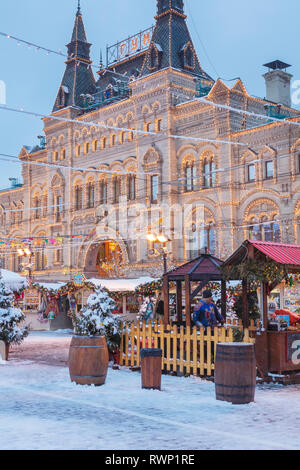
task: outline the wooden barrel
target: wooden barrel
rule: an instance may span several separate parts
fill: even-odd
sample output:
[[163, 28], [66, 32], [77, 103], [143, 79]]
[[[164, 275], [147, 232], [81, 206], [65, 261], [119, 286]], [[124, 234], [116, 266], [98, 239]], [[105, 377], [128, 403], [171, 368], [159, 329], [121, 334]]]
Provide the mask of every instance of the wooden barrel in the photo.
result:
[[254, 345], [249, 343], [218, 343], [217, 348], [215, 366], [215, 380], [216, 396], [217, 400], [226, 401], [236, 404], [247, 404], [254, 401], [256, 382], [256, 362], [254, 349]]
[[99, 386], [104, 384], [106, 379], [109, 359], [108, 351], [105, 337], [99, 336], [92, 337], [86, 336], [73, 336], [70, 347], [69, 354], [69, 369], [71, 381], [81, 385], [94, 385]]
[[152, 389], [161, 390], [161, 378], [162, 372], [161, 368], [162, 358], [162, 349], [142, 349], [140, 353], [141, 357], [141, 368], [142, 384], [142, 388], [147, 389]]

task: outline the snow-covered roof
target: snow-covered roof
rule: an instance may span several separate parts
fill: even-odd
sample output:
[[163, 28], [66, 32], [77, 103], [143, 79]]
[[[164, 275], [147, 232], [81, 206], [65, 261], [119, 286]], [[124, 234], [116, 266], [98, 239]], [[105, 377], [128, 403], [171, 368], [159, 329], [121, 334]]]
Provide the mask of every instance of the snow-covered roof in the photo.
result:
[[43, 282], [39, 282], [37, 283], [45, 289], [56, 291], [58, 290], [66, 284], [62, 282]]
[[1, 274], [4, 284], [14, 292], [16, 292], [27, 286], [27, 282], [26, 278], [23, 277], [17, 273], [3, 269], [1, 269]]
[[153, 278], [147, 277], [142, 277], [137, 279], [99, 279], [93, 278], [95, 279], [89, 279], [89, 282], [93, 283], [96, 287], [100, 285], [105, 288], [112, 292], [123, 292], [130, 291], [134, 292], [137, 287], [144, 284], [156, 281], [158, 280]]

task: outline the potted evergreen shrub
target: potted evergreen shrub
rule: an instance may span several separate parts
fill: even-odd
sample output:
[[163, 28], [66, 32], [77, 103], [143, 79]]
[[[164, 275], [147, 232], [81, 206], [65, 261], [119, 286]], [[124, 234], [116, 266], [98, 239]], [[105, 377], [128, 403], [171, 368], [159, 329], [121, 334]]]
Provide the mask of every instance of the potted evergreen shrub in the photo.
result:
[[111, 353], [120, 345], [121, 333], [121, 323], [120, 316], [112, 313], [115, 308], [115, 303], [106, 290], [99, 286], [94, 293], [89, 297], [86, 307], [80, 312], [72, 316], [73, 325], [75, 336], [73, 336], [70, 347], [69, 360], [69, 367], [71, 380], [82, 385], [104, 385], [106, 378], [109, 359], [109, 350]]
[[0, 341], [3, 341], [5, 345], [5, 351], [6, 349], [4, 360], [8, 361], [9, 352], [9, 348], [11, 344], [20, 344], [29, 333], [29, 329], [28, 326], [19, 327], [20, 322], [24, 322], [26, 318], [23, 312], [18, 308], [14, 307], [14, 295], [10, 289], [5, 285], [1, 277], [0, 278]]

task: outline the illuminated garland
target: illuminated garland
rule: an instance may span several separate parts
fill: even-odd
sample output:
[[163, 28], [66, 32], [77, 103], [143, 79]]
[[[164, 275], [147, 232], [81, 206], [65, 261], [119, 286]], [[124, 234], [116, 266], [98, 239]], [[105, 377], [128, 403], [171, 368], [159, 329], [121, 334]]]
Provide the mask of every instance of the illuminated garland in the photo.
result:
[[260, 261], [249, 259], [248, 260], [235, 266], [229, 266], [221, 267], [222, 274], [224, 275], [225, 279], [230, 280], [237, 279], [239, 280], [246, 279], [250, 282], [257, 281], [262, 282], [266, 282], [270, 284], [274, 284], [275, 283], [279, 284], [283, 279], [287, 279], [288, 277], [285, 266], [274, 261]]
[[163, 285], [163, 279], [158, 279], [160, 280], [149, 282], [151, 283], [146, 283], [136, 288], [135, 291], [136, 295], [142, 296], [145, 297], [153, 296], [154, 295], [156, 291], [160, 291], [162, 289]]

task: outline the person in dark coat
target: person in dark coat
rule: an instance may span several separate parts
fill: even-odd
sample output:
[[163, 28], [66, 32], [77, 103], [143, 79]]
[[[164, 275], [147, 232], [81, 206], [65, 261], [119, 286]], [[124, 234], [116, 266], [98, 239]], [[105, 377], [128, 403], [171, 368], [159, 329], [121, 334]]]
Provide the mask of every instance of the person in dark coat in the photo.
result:
[[162, 295], [160, 294], [157, 300], [156, 305], [156, 309], [155, 314], [156, 312], [156, 317], [158, 320], [159, 321], [163, 319], [164, 315], [164, 301]]

